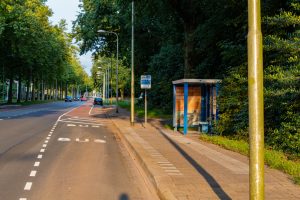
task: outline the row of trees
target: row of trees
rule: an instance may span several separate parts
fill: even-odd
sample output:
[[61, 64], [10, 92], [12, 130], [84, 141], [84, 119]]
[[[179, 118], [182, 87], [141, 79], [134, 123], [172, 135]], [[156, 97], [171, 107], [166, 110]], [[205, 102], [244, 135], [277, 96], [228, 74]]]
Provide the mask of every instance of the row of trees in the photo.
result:
[[[220, 120], [215, 130], [218, 134], [248, 139], [247, 60], [247, 0], [242, 0], [154, 0], [150, 1], [138, 0], [135, 3], [135, 72], [137, 77], [142, 74], [147, 73], [152, 75], [155, 86], [150, 90], [149, 99], [151, 105], [168, 111], [172, 111], [172, 80], [184, 78], [218, 78], [223, 79], [219, 101], [220, 107]], [[296, 155], [300, 155], [300, 103], [299, 79], [300, 73], [300, 54], [299, 50], [300, 32], [300, 4], [298, 0], [262, 0], [262, 7], [264, 47], [265, 99], [265, 131], [267, 145]], [[107, 55], [115, 49], [115, 39], [113, 35], [109, 35], [103, 39], [96, 31], [102, 29], [119, 33], [120, 43], [120, 54], [124, 61], [124, 65], [130, 67], [131, 21], [131, 0], [101, 0], [97, 1], [89, 0], [83, 0], [81, 7], [81, 12], [74, 24], [74, 31], [78, 40], [82, 40], [81, 53], [93, 50], [96, 54], [101, 50], [101, 54]], [[136, 89], [138, 89], [138, 79], [136, 79]]]
[[0, 66], [1, 68], [0, 73], [4, 83], [8, 80], [9, 84], [8, 103], [12, 103], [13, 97], [13, 86], [14, 80], [18, 80], [19, 90], [21, 92], [22, 85], [26, 85], [26, 93], [25, 97], [21, 97], [22, 92], [18, 93], [18, 102], [22, 99], [41, 100], [57, 97], [58, 92], [53, 92], [59, 88], [61, 94], [64, 87], [65, 96], [68, 92], [67, 86], [74, 84], [83, 85], [87, 83], [88, 77], [81, 66], [76, 55], [78, 51], [72, 44], [72, 39], [66, 32], [66, 26], [65, 21], [61, 21], [59, 25], [53, 25], [48, 21], [53, 12], [45, 5], [45, 1], [37, 0], [2, 0], [0, 4]]
[[[129, 77], [130, 72], [129, 68], [123, 65], [123, 61], [121, 60], [118, 61], [118, 74], [117, 71], [116, 67], [117, 65], [117, 61], [113, 54], [111, 57], [101, 56], [97, 57], [94, 59], [94, 63], [91, 70], [91, 78], [93, 81], [93, 87], [102, 94], [103, 98], [104, 97], [105, 93], [110, 92], [109, 96], [111, 97], [111, 93], [115, 98], [116, 94], [116, 80], [118, 75], [118, 90], [119, 98], [120, 96], [123, 100], [125, 95], [125, 90], [128, 89], [127, 84], [128, 84], [130, 80], [130, 75]], [[107, 91], [107, 84], [109, 84], [109, 88]]]

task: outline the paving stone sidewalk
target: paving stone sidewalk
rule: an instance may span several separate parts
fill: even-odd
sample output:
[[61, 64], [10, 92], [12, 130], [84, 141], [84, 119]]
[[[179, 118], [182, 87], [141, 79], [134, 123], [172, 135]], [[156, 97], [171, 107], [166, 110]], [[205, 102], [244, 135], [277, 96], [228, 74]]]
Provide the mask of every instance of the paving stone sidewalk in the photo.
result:
[[[129, 112], [123, 109], [119, 109], [119, 113], [115, 114], [115, 109], [110, 108], [106, 108], [107, 114], [120, 131], [120, 136], [129, 148], [135, 155], [153, 184], [157, 192], [161, 199], [195, 200], [198, 199], [238, 199], [242, 200], [249, 199], [249, 189], [248, 178], [249, 174], [248, 167], [248, 158], [239, 154], [221, 148], [217, 146], [200, 141], [196, 134], [188, 134], [188, 136], [184, 136], [180, 133], [165, 129], [159, 121], [153, 120], [146, 125], [140, 122], [136, 122], [134, 126], [130, 126]], [[265, 167], [265, 199], [274, 200], [283, 200], [300, 199], [300, 187], [292, 183], [288, 176], [278, 171]]]

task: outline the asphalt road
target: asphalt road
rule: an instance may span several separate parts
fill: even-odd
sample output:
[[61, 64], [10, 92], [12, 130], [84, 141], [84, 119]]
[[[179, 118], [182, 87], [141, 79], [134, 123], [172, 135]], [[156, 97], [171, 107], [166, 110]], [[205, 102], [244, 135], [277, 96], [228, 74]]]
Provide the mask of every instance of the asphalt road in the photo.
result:
[[0, 112], [0, 148], [0, 200], [7, 200], [96, 200], [158, 199], [151, 190], [140, 170], [115, 133], [117, 130], [105, 115], [102, 107], [93, 107], [90, 102], [83, 103], [79, 102], [65, 103], [56, 103], [34, 106], [24, 109], [19, 109]]

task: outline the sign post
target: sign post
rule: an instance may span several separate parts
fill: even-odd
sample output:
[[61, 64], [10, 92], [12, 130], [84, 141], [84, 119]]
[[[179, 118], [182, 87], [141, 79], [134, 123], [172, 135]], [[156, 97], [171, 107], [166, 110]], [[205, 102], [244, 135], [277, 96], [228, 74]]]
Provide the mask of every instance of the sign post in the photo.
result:
[[151, 75], [142, 75], [141, 78], [141, 89], [145, 89], [145, 125], [147, 122], [147, 89], [151, 89]]

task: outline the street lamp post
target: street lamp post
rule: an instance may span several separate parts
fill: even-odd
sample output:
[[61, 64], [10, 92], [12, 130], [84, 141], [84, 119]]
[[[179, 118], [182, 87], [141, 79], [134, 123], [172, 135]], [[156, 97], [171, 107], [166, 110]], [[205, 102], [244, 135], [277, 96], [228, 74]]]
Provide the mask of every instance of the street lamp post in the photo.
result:
[[114, 34], [116, 36], [117, 40], [117, 59], [116, 74], [116, 113], [118, 113], [118, 66], [119, 50], [119, 43], [118, 34], [115, 32], [102, 30], [98, 30], [98, 33], [105, 33]]
[[134, 1], [132, 1], [132, 33], [131, 52], [132, 50], [131, 55], [131, 124], [133, 127], [134, 123]]
[[263, 47], [262, 43], [261, 20], [260, 0], [248, 0], [248, 42], [248, 79], [249, 113], [249, 147], [250, 145], [249, 172], [250, 200], [262, 200], [265, 198], [264, 187], [264, 111], [263, 88]]

